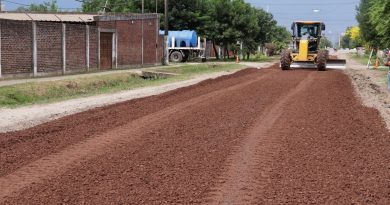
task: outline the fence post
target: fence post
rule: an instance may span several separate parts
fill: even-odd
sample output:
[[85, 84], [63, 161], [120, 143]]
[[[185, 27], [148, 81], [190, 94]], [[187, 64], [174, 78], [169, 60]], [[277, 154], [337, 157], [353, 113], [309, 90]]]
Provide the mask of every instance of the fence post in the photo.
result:
[[101, 55], [100, 50], [100, 46], [101, 48], [100, 43], [100, 28], [98, 28], [97, 37], [97, 44], [98, 42], [97, 49], [98, 54], [97, 59], [97, 66], [99, 71], [101, 67], [100, 65], [101, 61], [100, 53]]
[[62, 23], [62, 74], [64, 75], [66, 72], [66, 24], [64, 23]]
[[37, 76], [37, 41], [36, 26], [36, 22], [34, 21], [32, 21], [32, 27], [33, 43], [32, 41], [33, 45], [33, 75], [34, 77]]
[[90, 42], [90, 37], [89, 30], [90, 32], [89, 25], [86, 25], [86, 67], [87, 71], [89, 71], [90, 65], [90, 43], [89, 40]]
[[[2, 59], [1, 56], [2, 58], [1, 53], [1, 42], [2, 44], [1, 37], [1, 25], [0, 26], [0, 79], [2, 76], [2, 64], [1, 61]], [[1, 8], [1, 3], [0, 6]], [[0, 23], [1, 24], [1, 22]]]

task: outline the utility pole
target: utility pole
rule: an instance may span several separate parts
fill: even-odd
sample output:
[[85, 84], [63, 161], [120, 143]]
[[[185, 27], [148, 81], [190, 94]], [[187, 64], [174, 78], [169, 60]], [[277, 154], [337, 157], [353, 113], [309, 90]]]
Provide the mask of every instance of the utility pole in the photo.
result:
[[341, 48], [341, 44], [342, 38], [345, 34], [343, 33], [342, 32], [339, 36], [339, 50]]
[[142, 18], [141, 25], [142, 29], [142, 33], [141, 48], [142, 46], [141, 50], [142, 52], [141, 56], [142, 60], [141, 64], [142, 68], [144, 64], [144, 14], [143, 16], [144, 12], [144, 0], [142, 0]]
[[169, 65], [169, 57], [168, 40], [168, 0], [164, 0], [165, 5], [164, 12], [164, 18], [165, 16], [164, 25], [164, 63], [165, 65]]
[[2, 10], [2, 1], [0, 0], [0, 13]]
[[107, 6], [108, 2], [108, 0], [106, 0], [105, 5], [103, 9], [103, 13], [107, 12], [106, 11]]
[[340, 50], [341, 47], [341, 33], [339, 36], [339, 41], [338, 44]]
[[[156, 42], [155, 49], [156, 47], [155, 56], [155, 62], [156, 64], [159, 60], [158, 59], [158, 50], [159, 46], [158, 48], [159, 32], [160, 34], [159, 29], [160, 31], [159, 25], [158, 10], [158, 0], [156, 0], [155, 2], [155, 6], [156, 22], [156, 39], [155, 44]], [[160, 61], [161, 63], [161, 58]]]

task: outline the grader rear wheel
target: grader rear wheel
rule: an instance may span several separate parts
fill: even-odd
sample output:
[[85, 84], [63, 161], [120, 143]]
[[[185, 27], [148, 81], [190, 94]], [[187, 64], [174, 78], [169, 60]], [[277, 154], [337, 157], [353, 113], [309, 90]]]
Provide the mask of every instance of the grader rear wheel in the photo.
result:
[[280, 61], [280, 65], [282, 70], [288, 70], [290, 69], [291, 59], [290, 55], [290, 51], [286, 50], [284, 50], [281, 55]]

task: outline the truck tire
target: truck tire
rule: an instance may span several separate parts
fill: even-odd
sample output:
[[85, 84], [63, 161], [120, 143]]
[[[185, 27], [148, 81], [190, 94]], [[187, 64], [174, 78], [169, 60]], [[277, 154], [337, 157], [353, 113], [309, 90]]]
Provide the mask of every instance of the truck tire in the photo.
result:
[[326, 71], [326, 67], [327, 55], [326, 51], [321, 51], [323, 50], [319, 51], [317, 56], [317, 60], [316, 62], [318, 71]]
[[289, 70], [290, 68], [291, 61], [290, 52], [289, 50], [284, 50], [281, 54], [280, 63], [281, 69], [284, 70]]
[[175, 51], [170, 54], [170, 58], [171, 62], [176, 62], [174, 63], [182, 62], [183, 60], [183, 56], [181, 52], [179, 51]]

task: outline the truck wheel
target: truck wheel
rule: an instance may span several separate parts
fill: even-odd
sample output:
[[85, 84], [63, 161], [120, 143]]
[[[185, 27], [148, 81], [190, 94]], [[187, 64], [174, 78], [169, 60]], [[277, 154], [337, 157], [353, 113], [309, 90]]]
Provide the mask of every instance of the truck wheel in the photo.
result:
[[280, 63], [281, 69], [284, 70], [288, 70], [290, 69], [291, 59], [290, 55], [290, 51], [286, 50], [284, 50], [281, 54]]
[[181, 52], [179, 51], [175, 51], [170, 54], [170, 58], [172, 62], [177, 62], [175, 63], [179, 62], [182, 62], [183, 60], [183, 56]]
[[317, 67], [318, 71], [324, 71], [326, 70], [326, 66], [327, 56], [326, 51], [319, 51], [317, 57]]

